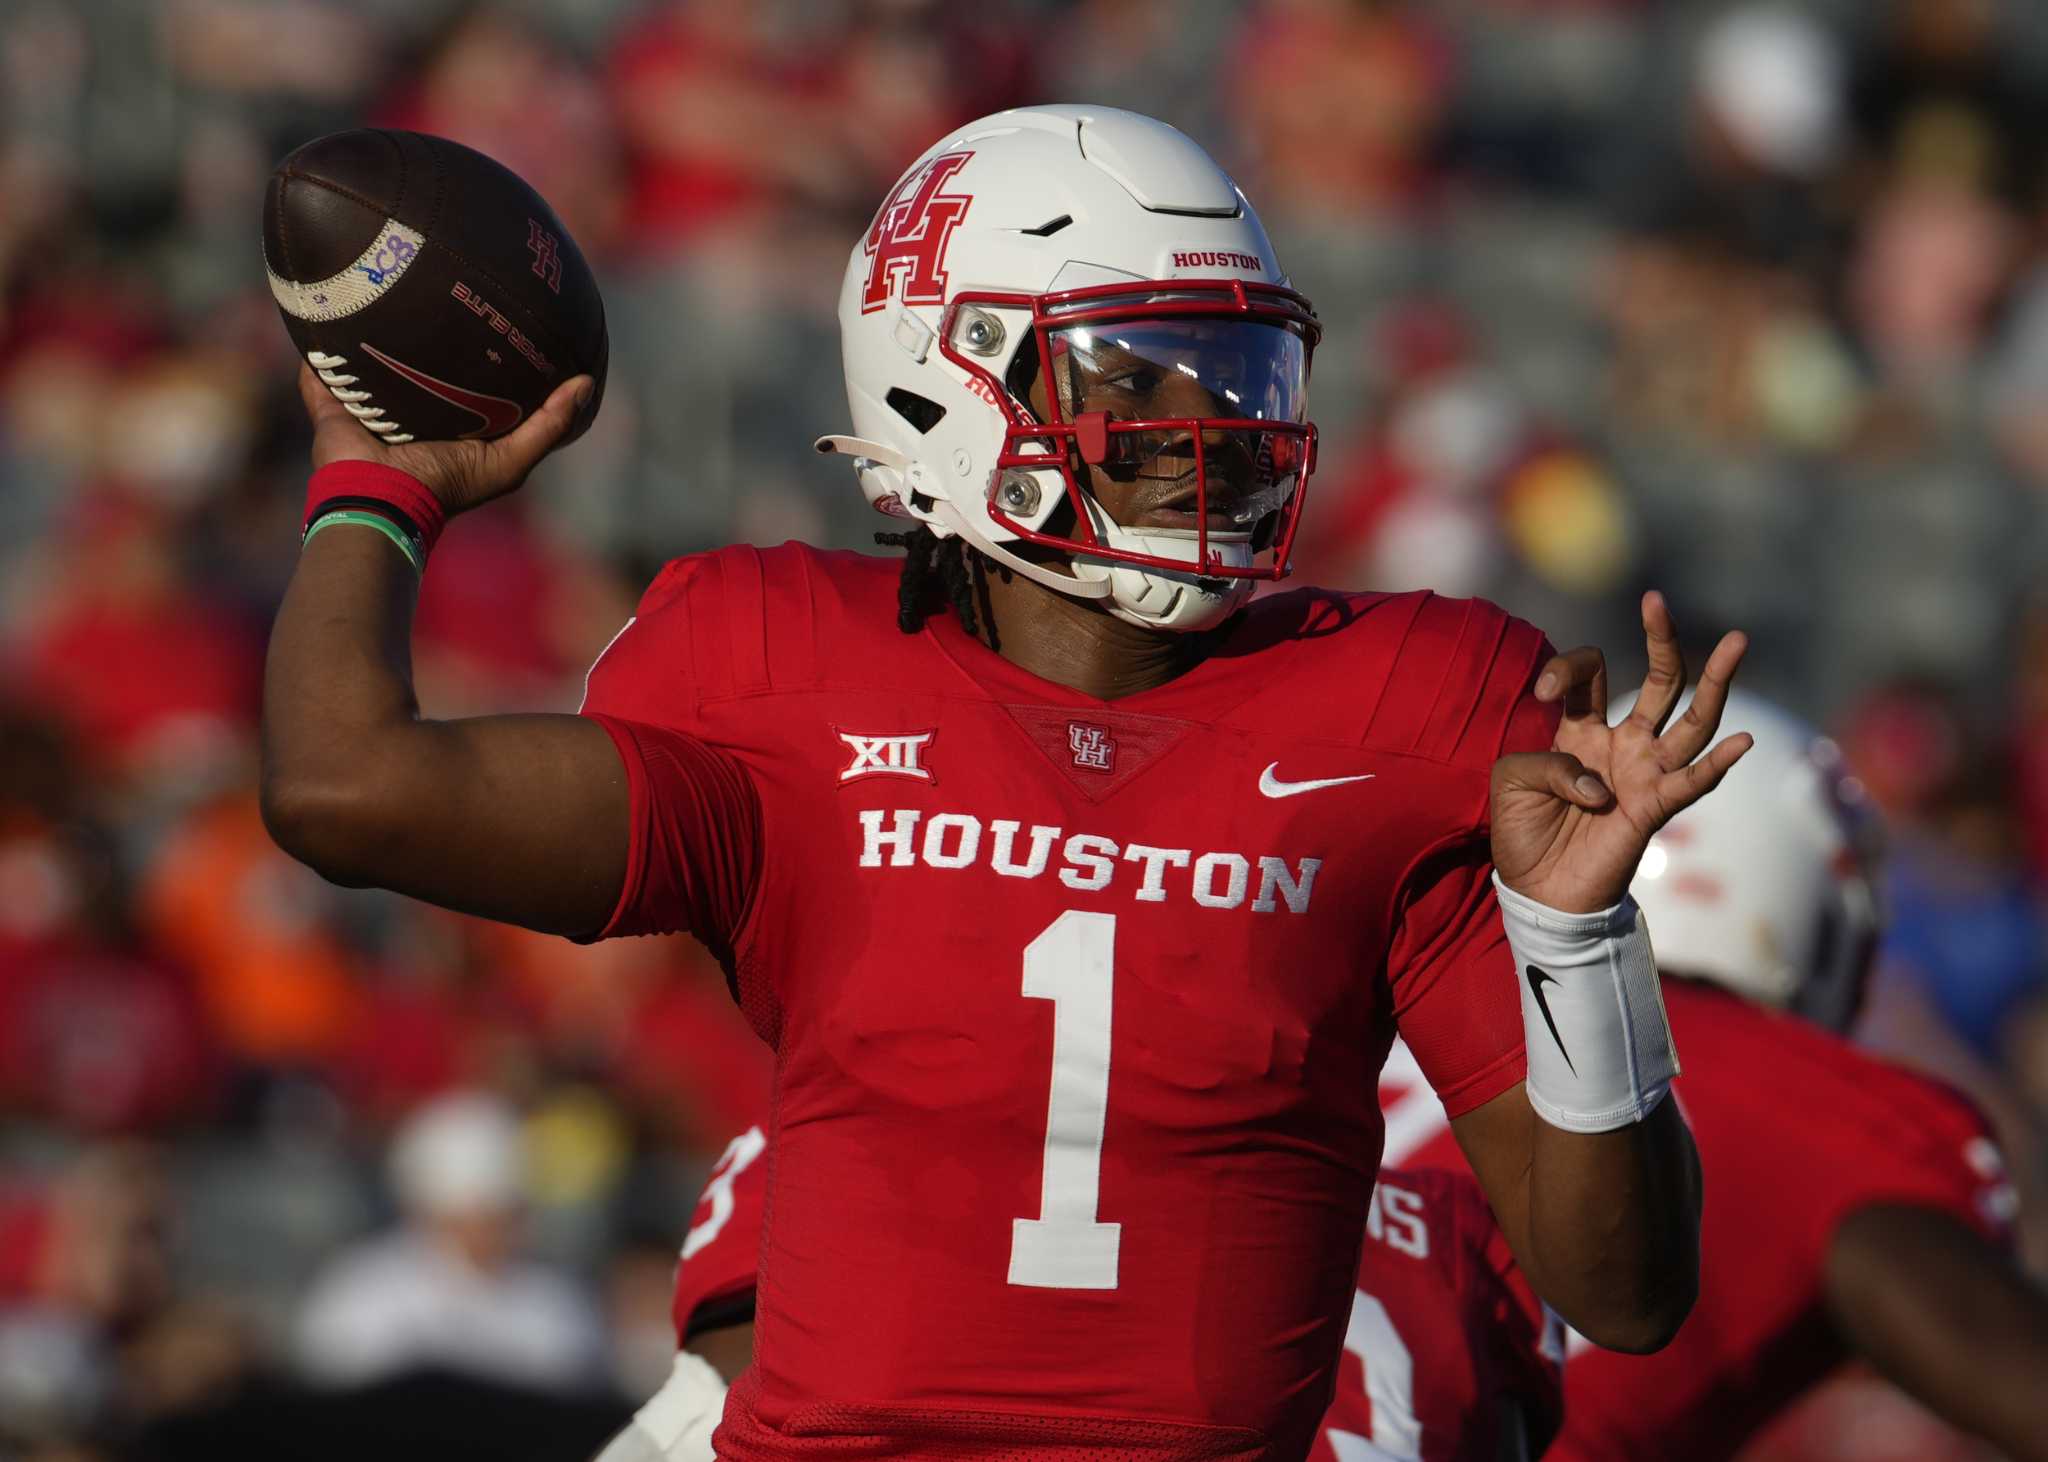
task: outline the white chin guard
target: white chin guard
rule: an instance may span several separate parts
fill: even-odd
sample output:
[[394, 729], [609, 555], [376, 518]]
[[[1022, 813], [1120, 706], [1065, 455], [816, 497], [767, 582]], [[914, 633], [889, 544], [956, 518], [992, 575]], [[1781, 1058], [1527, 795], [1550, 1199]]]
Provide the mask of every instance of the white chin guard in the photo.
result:
[[[1074, 577], [1084, 583], [1110, 585], [1103, 605], [1113, 616], [1138, 626], [1175, 632], [1197, 632], [1215, 627], [1249, 601], [1256, 587], [1250, 578], [1203, 577], [1193, 572], [1199, 549], [1198, 535], [1192, 530], [1133, 531], [1116, 524], [1090, 495], [1083, 494], [1089, 504], [1091, 523], [1105, 546], [1183, 561], [1191, 566], [1187, 575], [1087, 558], [1083, 549], [1070, 560]], [[1253, 558], [1250, 532], [1210, 531], [1207, 542], [1211, 553], [1232, 568], [1250, 568]]]

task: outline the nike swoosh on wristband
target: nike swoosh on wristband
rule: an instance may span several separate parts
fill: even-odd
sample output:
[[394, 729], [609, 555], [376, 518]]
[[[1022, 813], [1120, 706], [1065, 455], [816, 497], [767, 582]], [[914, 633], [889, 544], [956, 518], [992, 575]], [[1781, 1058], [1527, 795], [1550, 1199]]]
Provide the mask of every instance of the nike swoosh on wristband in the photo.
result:
[[1290, 782], [1282, 781], [1275, 776], [1277, 761], [1268, 765], [1261, 774], [1258, 785], [1260, 792], [1270, 798], [1283, 798], [1311, 791], [1354, 782], [1373, 779], [1376, 774], [1365, 774]]
[[484, 425], [465, 436], [498, 436], [516, 427], [526, 412], [520, 404], [507, 398], [471, 391], [427, 374], [393, 358], [366, 342], [361, 342], [362, 349], [389, 369], [431, 394], [480, 418]]
[[1543, 983], [1560, 983], [1554, 976], [1532, 964], [1526, 967], [1526, 977], [1550, 1033], [1567, 1063], [1568, 1068], [1576, 1077], [1576, 1069], [1560, 1036], [1542, 987]]

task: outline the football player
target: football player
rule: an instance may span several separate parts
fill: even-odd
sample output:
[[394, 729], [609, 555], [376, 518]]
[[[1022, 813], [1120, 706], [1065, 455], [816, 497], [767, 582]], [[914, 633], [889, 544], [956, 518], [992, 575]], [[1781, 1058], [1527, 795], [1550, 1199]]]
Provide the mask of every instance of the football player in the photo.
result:
[[[1959, 1092], [1855, 1048], [1839, 1034], [1853, 1019], [1879, 931], [1869, 865], [1874, 824], [1845, 779], [1833, 744], [1763, 699], [1737, 691], [1726, 703], [1727, 723], [1754, 736], [1754, 748], [1715, 796], [1674, 819], [1650, 843], [1632, 890], [1654, 925], [1669, 1017], [1687, 1056], [1676, 1099], [1697, 1139], [1706, 1179], [1701, 1298], [1675, 1341], [1655, 1356], [1627, 1356], [1575, 1343], [1566, 1371], [1566, 1421], [1549, 1457], [1574, 1462], [1729, 1458], [1774, 1415], [1856, 1356], [1957, 1426], [1991, 1441], [2017, 1462], [2048, 1460], [2048, 1300], [2018, 1269], [2005, 1246], [2014, 1200], [1986, 1122]], [[1437, 1103], [1418, 1090], [1389, 1105], [1390, 1161], [1459, 1162], [1440, 1125], [1416, 1116]]]
[[1336, 1392], [1312, 1456], [1318, 1462], [1525, 1462], [1543, 1454], [1563, 1415], [1564, 1325], [1530, 1290], [1477, 1184], [1467, 1174], [1446, 1169], [1403, 1170], [1383, 1165], [1374, 1191]]
[[689, 929], [722, 959], [743, 1012], [777, 1057], [753, 1363], [733, 1388], [717, 1438], [720, 1455], [1301, 1457], [1328, 1402], [1381, 1135], [1374, 1077], [1397, 1027], [1408, 1036], [1534, 1288], [1582, 1330], [1628, 1350], [1652, 1350], [1676, 1331], [1696, 1288], [1697, 1161], [1667, 1094], [1675, 1062], [1629, 880], [1651, 832], [1717, 783], [1747, 742], [1710, 744], [1744, 641], [1725, 636], [1688, 712], [1671, 719], [1685, 676], [1663, 600], [1643, 601], [1652, 670], [1636, 714], [1610, 728], [1599, 651], [1554, 655], [1538, 631], [1489, 605], [1424, 594], [1251, 593], [1286, 568], [1315, 451], [1304, 394], [1318, 327], [1241, 192], [1199, 147], [1164, 124], [1113, 109], [1041, 106], [968, 124], [912, 164], [852, 251], [839, 305], [854, 435], [830, 437], [874, 505], [903, 524], [904, 559], [741, 545], [671, 563], [592, 670], [581, 713], [428, 721], [417, 714], [406, 658], [417, 574], [445, 518], [512, 490], [564, 428], [579, 382], [496, 442], [377, 444], [303, 375], [316, 435], [304, 548], [270, 643], [263, 805], [278, 841], [324, 875], [582, 939]]
[[733, 1139], [713, 1167], [679, 1256], [671, 1307], [679, 1351], [669, 1378], [597, 1457], [596, 1462], [711, 1462], [715, 1455], [711, 1440], [723, 1409], [728, 1386], [751, 1364], [753, 1354], [756, 1270], [760, 1253], [766, 1194], [766, 1133], [757, 1124]]
[[[1466, 1173], [1382, 1168], [1373, 1192], [1333, 1401], [1312, 1456], [1320, 1462], [1413, 1458], [1420, 1462], [1519, 1462], [1541, 1455], [1562, 1416], [1563, 1325], [1530, 1291], [1478, 1186]], [[670, 1378], [596, 1462], [711, 1462], [711, 1440], [729, 1385], [752, 1360], [755, 1275], [766, 1199], [765, 1133], [756, 1126], [734, 1138], [714, 1167], [682, 1247], [672, 1302], [679, 1352]]]

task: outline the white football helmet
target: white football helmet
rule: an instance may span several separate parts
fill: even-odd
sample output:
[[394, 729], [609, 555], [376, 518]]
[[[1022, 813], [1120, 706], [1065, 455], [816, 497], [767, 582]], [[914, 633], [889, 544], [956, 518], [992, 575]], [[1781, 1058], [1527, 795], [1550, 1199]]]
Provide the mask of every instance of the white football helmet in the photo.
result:
[[[1317, 441], [1305, 414], [1309, 361], [1320, 331], [1309, 303], [1288, 287], [1265, 232], [1241, 191], [1201, 148], [1170, 126], [1124, 110], [1064, 105], [1014, 109], [965, 125], [930, 148], [896, 183], [850, 257], [838, 305], [853, 435], [821, 437], [818, 450], [852, 455], [864, 494], [878, 510], [962, 539], [1012, 570], [1141, 625], [1193, 631], [1216, 624], [1250, 597], [1255, 581], [1284, 576]], [[1088, 484], [1096, 472], [1144, 478], [1152, 493], [1145, 527], [1123, 527], [1104, 512]], [[1193, 461], [1170, 476], [1157, 463]]]
[[[1730, 692], [1719, 735], [1748, 731], [1756, 743], [1715, 790], [1671, 820], [1649, 843], [1630, 890], [1646, 915], [1659, 966], [1672, 973], [1703, 978], [1763, 1003], [1790, 1010], [1840, 1031], [1854, 1019], [1880, 927], [1874, 872], [1880, 828], [1876, 814], [1844, 771], [1840, 751], [1821, 733], [1759, 696], [1737, 689]], [[1611, 721], [1629, 713], [1632, 695], [1610, 710]]]

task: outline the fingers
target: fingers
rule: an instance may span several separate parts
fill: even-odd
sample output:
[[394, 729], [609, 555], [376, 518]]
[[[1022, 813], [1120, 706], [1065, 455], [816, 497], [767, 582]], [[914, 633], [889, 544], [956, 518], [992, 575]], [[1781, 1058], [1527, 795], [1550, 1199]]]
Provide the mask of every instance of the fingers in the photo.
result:
[[487, 444], [487, 476], [496, 484], [512, 485], [522, 479], [568, 432], [582, 403], [594, 387], [593, 377], [582, 375], [563, 382], [550, 395], [545, 403], [510, 433]]
[[302, 359], [298, 376], [298, 385], [303, 405], [316, 428], [336, 418], [352, 420], [340, 402], [336, 400], [309, 364]]
[[341, 460], [386, 461], [390, 449], [364, 428], [329, 391], [310, 366], [302, 360], [298, 380], [302, 401], [312, 421], [313, 433], [311, 459], [315, 469]]
[[1747, 637], [1739, 632], [1730, 632], [1721, 639], [1708, 659], [1697, 687], [1685, 711], [1661, 738], [1660, 745], [1669, 761], [1691, 763], [1709, 743], [1719, 727], [1732, 680], [1747, 649]]
[[309, 417], [316, 419], [320, 415], [321, 401], [330, 399], [309, 365], [302, 358], [297, 376], [297, 383], [303, 405]]
[[1666, 818], [1676, 815], [1713, 790], [1754, 743], [1749, 733], [1737, 733], [1717, 744], [1704, 756], [1667, 774], [1660, 782], [1659, 788], [1667, 809]]
[[1568, 718], [1598, 717], [1604, 727], [1607, 710], [1607, 676], [1604, 654], [1596, 647], [1582, 646], [1554, 656], [1545, 664], [1537, 679], [1534, 692], [1538, 701], [1547, 702], [1563, 697], [1563, 714]]
[[1658, 591], [1649, 591], [1642, 600], [1642, 622], [1645, 631], [1649, 668], [1629, 720], [1655, 735], [1660, 734], [1684, 689], [1686, 672], [1683, 655], [1679, 647], [1675, 626], [1663, 596]]
[[1518, 790], [1545, 792], [1575, 806], [1590, 810], [1607, 807], [1613, 796], [1599, 776], [1587, 769], [1579, 759], [1565, 752], [1508, 754], [1496, 759], [1493, 772], [1494, 792]]

